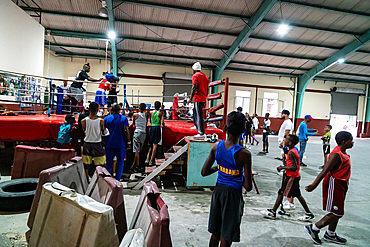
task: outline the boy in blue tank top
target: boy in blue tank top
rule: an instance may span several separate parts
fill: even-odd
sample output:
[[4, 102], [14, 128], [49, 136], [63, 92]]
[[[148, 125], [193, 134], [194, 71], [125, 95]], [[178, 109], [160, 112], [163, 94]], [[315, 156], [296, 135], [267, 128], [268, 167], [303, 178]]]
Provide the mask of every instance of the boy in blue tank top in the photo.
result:
[[[232, 242], [240, 242], [240, 225], [243, 212], [244, 203], [242, 195], [242, 185], [247, 191], [251, 191], [252, 187], [251, 153], [238, 144], [240, 135], [245, 132], [245, 116], [241, 113], [234, 111], [228, 114], [227, 121], [227, 140], [219, 142], [213, 146], [208, 157], [205, 162], [201, 172], [202, 176], [208, 176], [218, 171], [218, 176], [216, 185], [213, 192], [208, 227], [208, 231], [212, 233], [209, 245], [211, 247], [218, 247], [221, 240], [221, 247], [231, 246]], [[216, 160], [218, 166], [212, 166]]]

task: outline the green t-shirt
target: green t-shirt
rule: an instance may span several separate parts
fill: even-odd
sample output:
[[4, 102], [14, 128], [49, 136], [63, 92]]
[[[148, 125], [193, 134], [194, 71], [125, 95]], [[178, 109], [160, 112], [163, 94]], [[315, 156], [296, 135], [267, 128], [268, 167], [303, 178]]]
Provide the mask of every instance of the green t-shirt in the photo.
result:
[[155, 111], [152, 113], [151, 122], [151, 126], [161, 126], [161, 119], [159, 117], [159, 111]]
[[323, 145], [330, 145], [331, 133], [330, 131], [328, 132], [324, 135], [324, 138], [326, 138], [326, 140], [323, 140]]

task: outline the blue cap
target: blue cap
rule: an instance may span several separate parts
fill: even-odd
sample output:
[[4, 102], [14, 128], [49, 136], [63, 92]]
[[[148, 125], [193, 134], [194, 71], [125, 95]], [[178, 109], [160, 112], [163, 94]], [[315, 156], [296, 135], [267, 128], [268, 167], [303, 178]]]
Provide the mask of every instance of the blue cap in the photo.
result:
[[303, 118], [306, 119], [313, 119], [311, 115], [307, 115]]
[[115, 76], [114, 75], [110, 73], [106, 73], [105, 76], [106, 80], [110, 82], [113, 82], [113, 79], [115, 81], [119, 81], [119, 77]]
[[289, 110], [284, 109], [284, 111], [283, 109], [281, 113], [283, 114], [290, 115], [290, 114]]

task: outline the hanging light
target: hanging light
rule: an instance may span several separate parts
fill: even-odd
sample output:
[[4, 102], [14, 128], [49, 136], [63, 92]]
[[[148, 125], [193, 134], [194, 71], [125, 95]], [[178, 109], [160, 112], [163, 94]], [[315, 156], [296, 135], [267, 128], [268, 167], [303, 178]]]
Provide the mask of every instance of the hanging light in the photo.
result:
[[102, 1], [102, 6], [99, 10], [98, 16], [99, 15], [100, 17], [104, 17], [104, 18], [108, 17], [108, 13], [106, 1]]
[[341, 64], [345, 62], [345, 59], [343, 58], [339, 59], [336, 61]]
[[277, 30], [277, 31], [280, 35], [284, 35], [288, 32], [289, 28], [289, 25], [283, 23], [281, 24], [280, 24]]
[[116, 33], [113, 31], [109, 31], [108, 34], [109, 39], [114, 40], [116, 37]]

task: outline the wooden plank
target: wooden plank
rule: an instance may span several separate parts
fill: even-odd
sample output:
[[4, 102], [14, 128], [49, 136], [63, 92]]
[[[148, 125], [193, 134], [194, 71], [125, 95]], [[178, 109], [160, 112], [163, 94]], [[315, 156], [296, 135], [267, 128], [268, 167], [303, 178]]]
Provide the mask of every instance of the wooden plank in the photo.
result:
[[184, 163], [184, 160], [177, 160], [179, 159], [175, 160], [175, 161], [171, 163], [174, 165], [184, 165], [185, 161]]
[[158, 176], [162, 176], [166, 174], [166, 171], [160, 171], [162, 172], [158, 173]]
[[139, 183], [132, 189], [140, 189], [146, 182], [151, 180], [153, 178], [158, 174], [179, 157], [188, 150], [188, 143], [186, 143], [182, 148], [171, 157], [163, 163], [158, 167], [151, 173]]
[[166, 168], [163, 169], [168, 170], [172, 169], [172, 165], [167, 166]]

